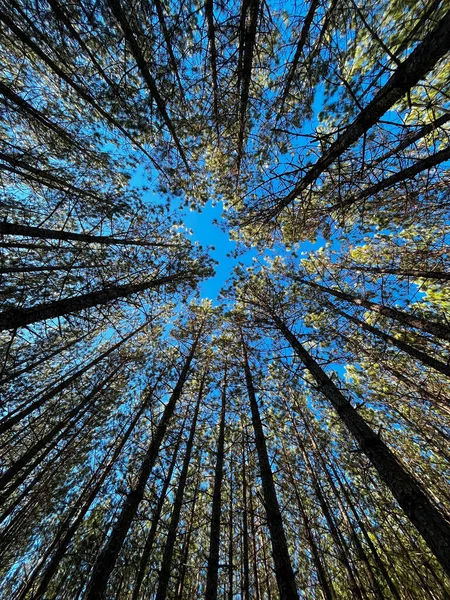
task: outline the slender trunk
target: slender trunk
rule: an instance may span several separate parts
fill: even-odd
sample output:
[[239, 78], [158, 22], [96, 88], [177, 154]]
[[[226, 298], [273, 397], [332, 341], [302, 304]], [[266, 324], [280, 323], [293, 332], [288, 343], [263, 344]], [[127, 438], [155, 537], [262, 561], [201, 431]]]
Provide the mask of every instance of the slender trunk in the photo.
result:
[[233, 494], [233, 462], [231, 462], [230, 467], [230, 487], [229, 510], [228, 539], [228, 600], [233, 600], [234, 594], [234, 567], [233, 563], [234, 557], [234, 547], [233, 540], [234, 542], [233, 527], [233, 517], [234, 513], [233, 506], [234, 499]]
[[0, 490], [7, 486], [24, 467], [44, 449], [66, 426], [72, 422], [72, 424], [78, 420], [80, 413], [84, 408], [91, 409], [97, 400], [97, 396], [120, 369], [124, 366], [120, 364], [98, 384], [94, 387], [88, 395], [77, 406], [67, 413], [64, 419], [51, 428], [49, 432], [31, 446], [7, 469], [3, 473], [0, 477]]
[[0, 11], [0, 22], [3, 22], [13, 33], [22, 44], [27, 47], [47, 65], [51, 71], [64, 81], [68, 86], [74, 90], [81, 99], [93, 108], [99, 114], [105, 119], [108, 124], [116, 128], [135, 146], [148, 157], [154, 166], [160, 171], [160, 166], [137, 140], [109, 113], [103, 108], [89, 92], [77, 83], [60, 67], [53, 61], [47, 53], [43, 50], [31, 39], [27, 33], [18, 27], [12, 18], [4, 12]]
[[191, 540], [193, 529], [193, 525], [195, 513], [195, 509], [197, 501], [200, 482], [200, 477], [198, 477], [194, 492], [190, 514], [187, 534], [183, 544], [182, 561], [177, 589], [177, 594], [176, 596], [177, 600], [182, 600], [184, 591], [186, 573], [187, 571], [187, 563], [189, 555], [190, 540]]
[[196, 428], [199, 409], [203, 396], [203, 392], [206, 375], [203, 375], [200, 385], [197, 401], [188, 439], [186, 446], [184, 462], [180, 475], [167, 534], [159, 577], [158, 588], [155, 596], [155, 600], [165, 600], [167, 596], [172, 568], [174, 550], [179, 522], [184, 496]]
[[243, 557], [242, 562], [243, 575], [241, 584], [242, 590], [242, 595], [244, 600], [250, 600], [249, 565], [249, 554], [248, 541], [249, 537], [248, 532], [248, 499], [247, 484], [245, 442], [244, 429], [242, 431], [242, 491], [243, 499], [242, 522], [242, 553]]
[[321, 559], [319, 549], [315, 540], [309, 518], [298, 490], [297, 482], [285, 450], [283, 446], [283, 452], [285, 459], [290, 482], [290, 486], [294, 491], [295, 496], [301, 515], [307, 540], [310, 547], [312, 557], [321, 589], [326, 600], [335, 600], [335, 594], [332, 583], [328, 581], [325, 567]]
[[401, 600], [400, 594], [377, 550], [365, 526], [358, 513], [344, 484], [341, 480], [332, 460], [331, 461], [328, 455], [328, 462], [338, 483], [341, 490], [342, 490], [347, 503], [355, 518], [374, 559], [376, 565], [386, 582], [393, 597], [397, 600]]
[[136, 293], [154, 288], [158, 288], [168, 283], [180, 283], [189, 279], [190, 272], [178, 273], [140, 283], [120, 285], [111, 284], [103, 289], [46, 303], [36, 305], [29, 308], [12, 308], [0, 313], [0, 331], [21, 328], [30, 324], [79, 312], [82, 310], [111, 303], [115, 299], [125, 298]]
[[368, 267], [361, 265], [350, 266], [344, 268], [350, 271], [360, 271], [363, 273], [371, 273], [383, 275], [397, 275], [397, 277], [411, 277], [425, 279], [439, 279], [445, 281], [450, 281], [450, 273], [445, 273], [442, 271], [436, 271], [424, 269], [408, 269], [384, 267]]
[[329, 302], [330, 307], [338, 314], [357, 325], [362, 329], [389, 343], [423, 363], [425, 365], [450, 378], [450, 367], [441, 361], [397, 338], [359, 319], [340, 310], [330, 303]]
[[358, 194], [348, 196], [332, 206], [328, 209], [330, 212], [351, 206], [367, 198], [402, 182], [413, 178], [420, 173], [426, 170], [429, 170], [450, 159], [450, 147], [447, 148], [418, 161], [414, 164], [384, 179], [379, 182], [368, 187]]
[[160, 521], [161, 515], [168, 490], [176, 463], [186, 420], [185, 417], [172, 453], [172, 457], [169, 468], [154, 511], [152, 515], [152, 522], [140, 559], [138, 572], [136, 578], [132, 595], [132, 600], [138, 600], [140, 596], [140, 591], [145, 575], [146, 570], [152, 553], [153, 546]]
[[303, 52], [314, 16], [319, 4], [319, 0], [312, 0], [309, 6], [308, 12], [305, 17], [293, 59], [291, 65], [284, 82], [284, 86], [280, 98], [280, 106], [277, 121], [282, 114], [286, 100], [288, 96], [295, 74], [298, 64]]
[[209, 53], [211, 69], [212, 83], [214, 116], [218, 141], [220, 137], [219, 124], [219, 94], [217, 72], [217, 53], [215, 37], [214, 12], [214, 7], [213, 0], [205, 0], [204, 7], [207, 26], [207, 33], [209, 45]]
[[294, 275], [289, 275], [293, 280], [319, 290], [325, 293], [353, 304], [357, 306], [363, 307], [374, 312], [390, 318], [400, 323], [422, 331], [445, 340], [450, 340], [450, 327], [442, 323], [431, 321], [423, 317], [412, 315], [396, 308], [389, 307], [337, 290], [323, 286], [314, 282], [303, 279]]
[[346, 266], [345, 269], [347, 270], [363, 272], [375, 274], [392, 274], [401, 277], [408, 277], [439, 280], [450, 281], [450, 273], [440, 271], [421, 269], [406, 269], [400, 268], [378, 267], [371, 267], [359, 265], [354, 266]]
[[[70, 133], [66, 131], [60, 126], [54, 123], [44, 114], [29, 103], [3, 82], [0, 82], [0, 94], [10, 102], [17, 106], [22, 113], [31, 117], [52, 131], [71, 144], [81, 148]], [[88, 149], [82, 148], [84, 152]]]
[[392, 106], [407, 94], [409, 90], [422, 80], [447, 53], [450, 49], [450, 10], [441, 19], [437, 25], [397, 68], [388, 81], [355, 119], [301, 179], [290, 193], [278, 202], [277, 213], [289, 205], [304, 190], [318, 179], [320, 175], [377, 122]]
[[266, 514], [271, 538], [276, 577], [280, 594], [280, 600], [298, 600], [295, 578], [290, 558], [279, 505], [277, 497], [261, 420], [248, 359], [246, 346], [242, 336], [242, 343], [243, 359], [246, 383], [250, 403], [255, 440], [259, 463], [264, 500]]
[[107, 235], [96, 235], [60, 230], [56, 230], [2, 221], [0, 224], [0, 235], [12, 235], [42, 239], [46, 239], [76, 241], [102, 245], [127, 245], [151, 247], [176, 247], [180, 244], [163, 243], [132, 239], [118, 238]]
[[0, 274], [9, 274], [24, 273], [26, 274], [36, 272], [49, 272], [66, 271], [70, 271], [80, 269], [90, 269], [97, 268], [104, 265], [90, 265], [86, 264], [72, 265], [68, 264], [66, 265], [60, 264], [52, 266], [50, 265], [38, 266], [16, 267], [8, 267], [0, 268]]
[[[29, 581], [21, 596], [16, 600], [24, 600], [33, 584], [38, 572], [42, 566], [46, 565], [37, 590], [31, 597], [30, 600], [38, 600], [44, 598], [49, 584], [66, 552], [67, 548], [74, 536], [78, 528], [96, 497], [102, 486], [112, 469], [124, 446], [128, 440], [140, 418], [145, 410], [149, 405], [154, 395], [150, 391], [146, 396], [141, 406], [123, 435], [111, 458], [107, 463], [105, 468], [98, 479], [94, 478], [95, 484], [90, 491], [85, 501], [83, 502], [84, 493], [79, 496], [78, 500], [70, 514], [66, 519], [62, 527], [63, 535], [56, 539], [53, 543], [47, 550], [39, 566]], [[72, 518], [76, 515], [75, 520], [71, 523]], [[48, 560], [52, 552], [54, 552], [50, 560]]]
[[226, 395], [227, 393], [227, 383], [226, 366], [223, 380], [222, 399], [218, 440], [217, 445], [214, 485], [212, 503], [212, 510], [210, 530], [210, 539], [205, 596], [205, 600], [217, 600], [220, 541], [221, 496], [222, 488], [224, 457], [225, 429]]
[[375, 433], [334, 383], [301, 344], [295, 336], [278, 316], [273, 313], [272, 317], [277, 327], [291, 345], [294, 351], [316, 381], [316, 387], [330, 402], [346, 427], [358, 443], [360, 451], [366, 455], [405, 513], [417, 529], [446, 572], [450, 575], [450, 524], [426, 495], [418, 482], [407, 470], [381, 439], [379, 434]]
[[[24, 373], [31, 372], [37, 367], [54, 357], [77, 344], [88, 336], [86, 332], [85, 334], [71, 341], [61, 348], [57, 348], [48, 354], [46, 355], [40, 356], [39, 360], [37, 360], [33, 363], [29, 364], [21, 369], [7, 375], [0, 381], [0, 385], [3, 385], [15, 379]], [[28, 360], [24, 359], [14, 366], [19, 366]]]
[[379, 158], [372, 162], [368, 167], [373, 167], [390, 158], [397, 155], [402, 151], [414, 143], [420, 140], [430, 133], [441, 127], [445, 124], [450, 121], [450, 114], [444, 114], [423, 126], [416, 131], [407, 135], [392, 149], [387, 152]]
[[128, 21], [127, 14], [122, 5], [121, 0], [106, 0], [112, 13], [120, 25], [120, 26], [141, 74], [152, 97], [155, 101], [160, 114], [170, 133], [177, 149], [189, 173], [190, 168], [183, 148], [168, 113], [163, 99], [160, 94], [155, 80], [149, 70], [147, 61]]
[[252, 556], [253, 576], [255, 592], [255, 600], [260, 600], [260, 586], [258, 574], [257, 549], [256, 535], [255, 528], [255, 518], [253, 500], [253, 492], [251, 484], [251, 480], [249, 483], [249, 504], [250, 524], [250, 528], [252, 543]]
[[13, 414], [6, 417], [0, 421], [0, 434], [4, 433], [17, 423], [42, 406], [61, 392], [66, 389], [74, 382], [110, 355], [121, 346], [145, 327], [148, 323], [145, 324], [132, 332], [94, 359], [90, 361], [54, 387], [42, 395], [40, 394], [37, 400], [32, 401], [24, 408], [20, 407]]
[[201, 328], [193, 343], [190, 351], [171, 396], [164, 409], [163, 414], [140, 467], [139, 472], [124, 501], [119, 515], [108, 539], [104, 547], [101, 551], [95, 563], [85, 596], [86, 600], [99, 600], [105, 597], [108, 581], [113, 570], [123, 544], [143, 498], [148, 480], [158, 456], [161, 444], [172, 416], [185, 384], [201, 333]]
[[350, 534], [353, 545], [354, 544], [357, 554], [363, 561], [374, 597], [379, 600], [383, 600], [384, 597], [373, 571], [365, 551], [359, 538], [356, 530], [341, 499], [341, 495], [328, 469], [327, 463], [323, 458], [322, 454], [316, 443], [311, 431], [307, 425], [304, 415], [301, 413], [302, 418], [308, 433], [311, 444], [315, 452], [315, 456], [319, 461], [324, 472], [328, 483], [336, 499], [340, 512]]
[[249, 17], [249, 24], [245, 27], [244, 46], [241, 80], [240, 115], [237, 155], [237, 171], [239, 176], [244, 147], [245, 130], [247, 121], [247, 115], [250, 89], [254, 51], [256, 42], [257, 26], [260, 5], [259, 0], [247, 0], [246, 3], [248, 7]]

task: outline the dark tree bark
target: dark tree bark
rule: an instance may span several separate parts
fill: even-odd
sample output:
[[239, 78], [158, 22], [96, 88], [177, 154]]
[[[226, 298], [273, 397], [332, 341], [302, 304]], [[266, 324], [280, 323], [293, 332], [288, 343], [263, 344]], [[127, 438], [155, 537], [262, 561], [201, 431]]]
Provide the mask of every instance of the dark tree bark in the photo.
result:
[[138, 141], [131, 136], [125, 128], [110, 114], [103, 108], [89, 92], [77, 83], [60, 67], [49, 57], [47, 53], [38, 46], [27, 33], [18, 27], [14, 22], [12, 18], [3, 11], [0, 11], [0, 22], [3, 22], [13, 33], [20, 42], [26, 46], [48, 66], [50, 70], [68, 84], [78, 95], [83, 100], [88, 104], [105, 119], [108, 124], [116, 128], [136, 147], [147, 156], [155, 167], [160, 171], [160, 166]]
[[278, 201], [277, 208], [277, 214], [292, 202], [303, 191], [311, 184], [315, 182], [321, 174], [380, 119], [386, 112], [431, 71], [441, 58], [445, 56], [450, 49], [450, 10], [442, 18], [433, 31], [429, 32], [424, 39], [397, 68], [385, 85], [377, 92], [375, 96], [356, 118], [300, 180], [286, 197]]
[[408, 471], [381, 439], [379, 434], [375, 433], [339, 389], [302, 345], [282, 320], [276, 315], [272, 313], [272, 318], [276, 326], [291, 345], [297, 355], [314, 378], [317, 388], [330, 402], [346, 427], [358, 443], [360, 450], [366, 455], [405, 513], [419, 532], [446, 572], [450, 575], [450, 524], [426, 495], [418, 481]]
[[247, 121], [248, 104], [254, 53], [256, 41], [257, 25], [260, 5], [259, 0], [246, 0], [246, 4], [249, 15], [248, 24], [245, 28], [242, 67], [242, 73], [240, 74], [241, 86], [239, 132], [238, 138], [237, 161], [237, 171], [239, 176], [243, 154], [244, 146], [245, 129]]
[[243, 361], [247, 390], [249, 396], [255, 440], [259, 463], [264, 500], [266, 515], [271, 538], [276, 577], [280, 594], [280, 600], [298, 600], [298, 596], [294, 574], [290, 558], [279, 505], [276, 493], [274, 480], [271, 468], [261, 419], [258, 406], [247, 354], [247, 349], [242, 336], [242, 343]]
[[358, 306], [360, 306], [377, 313], [390, 318], [404, 325], [415, 328], [439, 338], [450, 341], [450, 327], [444, 324], [429, 320], [423, 317], [412, 315], [396, 308], [388, 307], [381, 304], [360, 298], [351, 294], [323, 286], [314, 282], [303, 279], [294, 275], [289, 275], [293, 280], [309, 286]]
[[202, 400], [205, 381], [205, 373], [201, 381], [196, 405], [188, 439], [186, 446], [185, 455], [173, 504], [173, 507], [167, 534], [159, 576], [158, 588], [155, 596], [155, 600], [165, 600], [167, 597], [172, 568], [174, 549], [177, 535], [177, 531], [183, 502], [189, 467], [190, 463], [200, 404]]
[[107, 0], [112, 13], [119, 23], [138, 67], [152, 97], [155, 101], [162, 118], [170, 133], [177, 149], [188, 171], [190, 172], [190, 167], [183, 148], [178, 137], [178, 135], [170, 118], [164, 101], [160, 94], [155, 81], [148, 68], [148, 64], [136, 39], [120, 0]]
[[50, 239], [76, 241], [104, 245], [129, 245], [149, 247], [175, 247], [180, 246], [176, 244], [152, 242], [144, 240], [127, 239], [110, 236], [95, 235], [59, 230], [24, 225], [2, 221], [0, 224], [0, 235], [13, 235], [30, 237], [42, 239]]
[[12, 308], [0, 313], [0, 331], [21, 328], [30, 324], [75, 313], [90, 308], [107, 304], [116, 299], [124, 298], [137, 293], [154, 288], [158, 288], [169, 283], [180, 283], [189, 279], [193, 273], [186, 272], [170, 275], [141, 283], [120, 285], [112, 284], [100, 290], [33, 306], [29, 308]]
[[80, 414], [85, 407], [90, 408], [94, 405], [97, 400], [97, 396], [124, 365], [121, 364], [115, 368], [98, 384], [91, 390], [82, 401], [71, 410], [67, 414], [61, 421], [54, 426], [43, 436], [36, 442], [29, 447], [9, 468], [4, 471], [0, 477], [0, 490], [6, 487], [28, 463], [38, 456], [41, 451], [72, 421], [78, 419]]
[[172, 451], [172, 457], [169, 468], [160, 493], [157, 504], [152, 515], [152, 523], [140, 558], [139, 567], [135, 582], [132, 596], [132, 600], [138, 600], [140, 596], [140, 592], [155, 540], [158, 527], [167, 493], [176, 463], [184, 429], [186, 418], [183, 422], [175, 446]]
[[332, 206], [327, 210], [332, 211], [342, 209], [356, 204], [367, 198], [402, 182], [413, 178], [420, 173], [426, 170], [436, 167], [440, 164], [450, 159], [450, 147], [447, 148], [418, 161], [413, 165], [398, 172], [365, 189], [358, 194], [348, 196]]
[[204, 6], [207, 26], [207, 33], [209, 45], [209, 53], [212, 79], [213, 99], [213, 108], [217, 137], [219, 142], [220, 137], [219, 124], [219, 93], [217, 71], [217, 53], [215, 37], [214, 12], [214, 7], [213, 0], [205, 0]]
[[225, 431], [226, 398], [227, 390], [227, 383], [226, 366], [223, 379], [222, 402], [220, 418], [219, 433], [217, 444], [216, 460], [214, 484], [212, 503], [212, 510], [210, 530], [209, 558], [208, 559], [205, 600], [217, 600], [220, 540], [221, 495], [222, 488], [224, 457]]
[[30, 598], [30, 600], [39, 600], [44, 598], [49, 584], [66, 552], [66, 551], [78, 528], [99, 492], [102, 486], [112, 469], [124, 446], [128, 440], [136, 425], [144, 412], [148, 407], [153, 397], [153, 389], [146, 396], [140, 408], [121, 438], [105, 468], [99, 477], [94, 479], [95, 484], [88, 492], [87, 500], [83, 500], [85, 494], [81, 494], [78, 499], [71, 512], [66, 519], [62, 527], [62, 532], [48, 548], [40, 564], [29, 580], [21, 595], [17, 600], [25, 600], [30, 589], [41, 567], [46, 565], [37, 590]]
[[94, 359], [85, 364], [71, 375], [43, 394], [39, 394], [36, 400], [27, 403], [24, 408], [23, 405], [11, 414], [3, 418], [0, 422], [0, 435], [34, 411], [42, 406], [72, 384], [72, 383], [85, 374], [91, 369], [110, 355], [145, 327], [149, 324], [145, 324], [133, 331], [118, 342], [109, 348]]
[[308, 36], [315, 13], [319, 5], [319, 0], [311, 0], [307, 14], [304, 20], [302, 28], [291, 65], [287, 74], [282, 92], [280, 98], [280, 105], [278, 119], [280, 118], [294, 78], [298, 64], [302, 55]]
[[444, 363], [420, 350], [401, 340], [361, 320], [338, 309], [331, 303], [326, 303], [338, 314], [357, 325], [362, 329], [372, 334], [422, 362], [425, 365], [450, 378], [450, 366], [448, 366]]
[[111, 533], [105, 545], [100, 553], [94, 566], [85, 596], [86, 600], [99, 600], [104, 598], [109, 578], [113, 570], [121, 549], [143, 497], [147, 483], [159, 453], [160, 447], [177, 403], [180, 397], [190, 369], [191, 363], [194, 357], [201, 332], [201, 328], [193, 343], [190, 351], [171, 396], [164, 409], [163, 414], [140, 467], [139, 473], [126, 497]]
[[335, 600], [335, 594], [332, 583], [328, 581], [325, 565], [324, 565], [320, 555], [320, 551], [315, 539], [309, 517], [299, 492], [297, 482], [285, 450], [283, 447], [283, 452], [285, 459], [291, 487], [293, 491], [300, 511], [307, 540], [310, 547], [312, 558], [317, 574], [318, 580], [322, 590], [325, 600]]
[[360, 265], [352, 265], [343, 267], [348, 270], [374, 274], [388, 275], [392, 274], [398, 277], [407, 277], [429, 279], [450, 281], [450, 273], [440, 271], [424, 269], [414, 269], [387, 267], [371, 267]]
[[242, 480], [242, 496], [243, 500], [242, 515], [242, 564], [241, 593], [244, 600], [250, 600], [250, 582], [249, 555], [248, 538], [249, 540], [248, 527], [248, 497], [247, 484], [246, 461], [246, 437], [244, 434], [244, 427], [242, 430], [242, 468], [241, 472]]

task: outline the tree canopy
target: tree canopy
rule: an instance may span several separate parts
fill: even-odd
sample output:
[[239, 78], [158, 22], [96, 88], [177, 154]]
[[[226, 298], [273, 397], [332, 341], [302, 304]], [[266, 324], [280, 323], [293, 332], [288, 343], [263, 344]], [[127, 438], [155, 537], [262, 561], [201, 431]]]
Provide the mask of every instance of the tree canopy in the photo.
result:
[[[450, 598], [450, 197], [450, 7], [441, 0], [314, 0], [283, 3], [272, 0], [134, 0], [0, 0], [0, 600], [219, 600], [444, 600]], [[202, 247], [188, 227], [187, 211], [205, 211], [210, 205], [222, 207], [218, 226], [233, 242], [234, 271], [216, 299], [205, 298], [200, 287], [218, 268], [210, 247]]]

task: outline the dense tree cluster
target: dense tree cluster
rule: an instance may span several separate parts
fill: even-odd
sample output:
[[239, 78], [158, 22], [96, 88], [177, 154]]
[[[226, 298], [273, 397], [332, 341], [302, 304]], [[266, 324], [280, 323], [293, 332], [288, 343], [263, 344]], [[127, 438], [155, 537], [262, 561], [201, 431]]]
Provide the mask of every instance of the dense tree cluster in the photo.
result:
[[[0, 598], [7, 600], [274, 599], [287, 600], [444, 600], [450, 598], [450, 345], [449, 197], [450, 157], [450, 9], [442, 0], [312, 0], [305, 2], [194, 0], [0, 0], [0, 305]], [[223, 204], [222, 226], [236, 242], [236, 269], [215, 303], [200, 297], [199, 283], [214, 275], [214, 261], [185, 228], [179, 206], [201, 211], [208, 202]], [[252, 247], [260, 253], [250, 266], [238, 258]]]

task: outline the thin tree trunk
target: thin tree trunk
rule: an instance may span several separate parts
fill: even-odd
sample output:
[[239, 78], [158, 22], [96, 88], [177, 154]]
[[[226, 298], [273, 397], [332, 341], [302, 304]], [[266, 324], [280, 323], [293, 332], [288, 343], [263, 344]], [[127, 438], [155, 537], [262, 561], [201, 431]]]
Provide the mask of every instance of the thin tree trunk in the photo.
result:
[[319, 290], [325, 293], [353, 304], [357, 306], [363, 307], [374, 312], [390, 318], [400, 323], [425, 332], [442, 339], [450, 341], [450, 327], [442, 323], [431, 321], [423, 317], [412, 315], [396, 308], [388, 307], [381, 304], [360, 298], [351, 294], [323, 286], [314, 282], [303, 279], [294, 275], [289, 275], [293, 280]]
[[277, 497], [264, 434], [248, 359], [246, 346], [242, 336], [242, 344], [243, 360], [247, 390], [249, 396], [255, 440], [259, 463], [264, 500], [266, 514], [271, 538], [276, 577], [280, 594], [280, 600], [298, 600], [295, 578], [290, 558], [279, 505]]
[[36, 442], [29, 447], [9, 468], [4, 471], [0, 477], [0, 490], [7, 486], [24, 467], [44, 449], [46, 445], [54, 439], [71, 421], [76, 422], [80, 413], [84, 408], [91, 409], [97, 400], [97, 396], [122, 367], [122, 362], [118, 367], [114, 368], [100, 383], [96, 385], [86, 397], [78, 405], [68, 412], [64, 419], [51, 428], [49, 432]]
[[[96, 497], [107, 477], [115, 464], [117, 459], [143, 413], [148, 407], [153, 397], [153, 391], [147, 394], [141, 406], [123, 435], [112, 456], [99, 478], [94, 480], [95, 484], [83, 504], [82, 501], [84, 493], [79, 496], [78, 500], [73, 509], [66, 519], [62, 527], [62, 531], [66, 530], [63, 535], [58, 537], [47, 550], [39, 566], [29, 580], [21, 595], [17, 600], [24, 600], [33, 584], [33, 582], [42, 566], [46, 565], [37, 590], [31, 597], [30, 600], [38, 600], [44, 598], [49, 584], [66, 552], [67, 548], [74, 536], [78, 528]], [[53, 551], [54, 553], [50, 560], [48, 559]], [[75, 520], [71, 523], [70, 522], [76, 514]], [[79, 507], [79, 512], [75, 513]]]
[[121, 340], [95, 358], [84, 365], [74, 373], [62, 381], [57, 385], [42, 395], [40, 393], [37, 399], [27, 404], [25, 408], [20, 408], [0, 421], [0, 434], [4, 433], [17, 423], [42, 406], [61, 392], [69, 387], [75, 381], [86, 373], [95, 366], [101, 362], [131, 338], [148, 325], [147, 321], [146, 323], [126, 336]]
[[337, 308], [331, 303], [329, 303], [330, 307], [338, 314], [357, 325], [362, 329], [391, 344], [404, 352], [417, 359], [425, 365], [450, 378], [450, 367], [441, 361], [397, 338], [355, 317], [344, 312]]
[[318, 580], [324, 596], [326, 600], [335, 600], [335, 594], [332, 583], [328, 581], [325, 567], [321, 559], [319, 549], [313, 534], [309, 518], [298, 490], [297, 482], [285, 450], [283, 446], [283, 452], [290, 481], [290, 485], [294, 492], [295, 496], [302, 518], [306, 536], [310, 548], [313, 561], [317, 574]]
[[113, 570], [123, 544], [143, 498], [147, 483], [159, 453], [160, 447], [177, 403], [180, 397], [190, 369], [191, 363], [194, 357], [202, 329], [200, 329], [193, 343], [190, 351], [171, 396], [165, 407], [158, 426], [149, 446], [146, 454], [141, 464], [139, 472], [124, 501], [119, 515], [108, 539], [104, 547], [101, 551], [95, 563], [85, 596], [86, 600], [99, 600], [104, 599], [109, 578]]
[[4, 12], [0, 11], [0, 21], [4, 23], [13, 33], [20, 42], [26, 46], [37, 56], [59, 77], [69, 85], [78, 95], [82, 99], [91, 106], [106, 120], [108, 124], [116, 128], [135, 146], [147, 156], [155, 167], [160, 171], [160, 166], [138, 141], [110, 114], [102, 108], [102, 107], [89, 92], [77, 83], [61, 68], [28, 36], [26, 32], [19, 28], [9, 16]]
[[185, 418], [172, 453], [172, 457], [168, 472], [159, 496], [158, 501], [152, 516], [152, 523], [140, 558], [139, 567], [134, 586], [132, 596], [132, 600], [138, 600], [140, 596], [140, 592], [149, 560], [151, 556], [154, 543], [163, 508], [167, 493], [176, 463], [186, 420], [186, 416]]
[[401, 277], [408, 277], [439, 280], [450, 281], [450, 273], [440, 271], [421, 269], [406, 269], [400, 268], [378, 267], [371, 267], [359, 265], [354, 266], [345, 266], [344, 268], [347, 270], [363, 272], [375, 274], [392, 274]]
[[179, 244], [162, 243], [143, 240], [128, 239], [105, 235], [96, 235], [44, 228], [13, 223], [2, 221], [0, 224], [0, 235], [12, 235], [45, 239], [77, 241], [102, 245], [128, 245], [150, 247], [178, 247]]
[[355, 119], [319, 159], [307, 172], [288, 195], [278, 202], [277, 214], [287, 206], [305, 190], [307, 186], [315, 182], [321, 174], [377, 122], [392, 106], [407, 94], [409, 90], [422, 80], [447, 53], [450, 49], [450, 11], [446, 12], [433, 31], [429, 32], [424, 39], [397, 68], [388, 81]]
[[103, 289], [46, 303], [36, 305], [29, 308], [12, 308], [0, 313], [0, 331], [21, 328], [30, 324], [75, 313], [85, 309], [107, 304], [116, 299], [125, 298], [131, 295], [153, 288], [158, 288], [168, 283], [187, 281], [191, 273], [178, 273], [149, 281], [133, 284], [118, 285], [114, 284], [109, 285]]
[[303, 23], [296, 49], [292, 62], [284, 82], [284, 87], [280, 96], [280, 106], [277, 121], [282, 114], [286, 100], [288, 96], [295, 74], [298, 64], [303, 52], [314, 16], [319, 4], [319, 0], [312, 0], [310, 3], [309, 8]]
[[183, 465], [180, 475], [176, 494], [174, 499], [172, 513], [169, 524], [159, 577], [158, 588], [155, 596], [155, 600], [165, 600], [167, 596], [172, 568], [174, 549], [177, 535], [177, 531], [183, 502], [189, 467], [190, 463], [200, 404], [202, 400], [206, 375], [204, 374], [201, 381], [195, 410], [186, 447]]
[[242, 493], [243, 499], [242, 522], [242, 556], [243, 554], [242, 565], [243, 575], [241, 584], [242, 590], [242, 595], [244, 600], [250, 600], [249, 565], [249, 554], [248, 541], [249, 537], [248, 532], [248, 497], [247, 484], [246, 461], [246, 454], [245, 450], [246, 446], [246, 436], [244, 436], [244, 429], [242, 429]]
[[[187, 569], [187, 563], [189, 555], [190, 540], [192, 536], [195, 511], [197, 501], [200, 482], [200, 477], [198, 477], [193, 496], [191, 509], [190, 513], [188, 531], [183, 544], [182, 561], [176, 595], [177, 600], [182, 600], [184, 591], [185, 581]], [[199, 475], [201, 472], [199, 468]]]
[[204, 6], [207, 26], [207, 33], [209, 44], [209, 54], [210, 60], [212, 81], [213, 97], [213, 105], [217, 136], [219, 141], [220, 137], [219, 124], [219, 94], [217, 72], [217, 53], [215, 37], [214, 14], [214, 7], [213, 0], [205, 0]]
[[224, 457], [225, 429], [226, 396], [227, 392], [227, 382], [226, 365], [223, 379], [222, 398], [222, 402], [220, 418], [219, 433], [217, 445], [214, 485], [212, 503], [212, 510], [210, 530], [210, 539], [207, 572], [207, 576], [205, 596], [205, 600], [217, 600], [220, 539], [221, 495], [222, 488]]
[[366, 455], [405, 513], [417, 529], [446, 572], [450, 575], [450, 524], [426, 495], [418, 482], [407, 470], [381, 439], [379, 434], [375, 433], [328, 376], [302, 345], [281, 319], [276, 314], [271, 315], [277, 327], [291, 345], [297, 355], [316, 381], [316, 387], [330, 402], [346, 427], [358, 443], [360, 451]]
[[152, 97], [155, 101], [160, 114], [170, 133], [177, 149], [189, 173], [190, 168], [183, 148], [168, 113], [163, 99], [160, 94], [155, 81], [148, 68], [148, 63], [145, 58], [133, 32], [122, 5], [121, 0], [106, 0], [112, 12], [119, 23], [136, 63]]
[[436, 167], [440, 164], [450, 159], [450, 146], [417, 162], [413, 165], [402, 170], [384, 179], [379, 182], [368, 187], [358, 194], [348, 196], [332, 206], [327, 210], [331, 211], [343, 209], [353, 205], [367, 198], [402, 182], [413, 178], [420, 173], [426, 170]]

